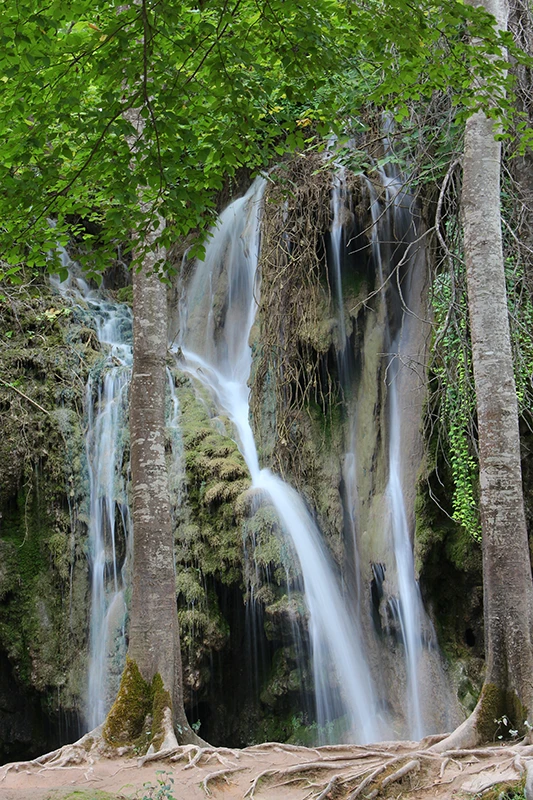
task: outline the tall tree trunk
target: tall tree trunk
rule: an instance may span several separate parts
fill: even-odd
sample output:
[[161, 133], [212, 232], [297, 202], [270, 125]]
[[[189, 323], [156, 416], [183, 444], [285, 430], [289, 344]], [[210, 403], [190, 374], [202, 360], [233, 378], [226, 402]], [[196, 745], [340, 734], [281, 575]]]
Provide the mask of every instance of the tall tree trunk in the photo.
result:
[[[133, 231], [138, 243], [134, 253], [133, 288], [133, 368], [130, 395], [131, 476], [133, 499], [133, 554], [128, 657], [118, 696], [104, 725], [104, 736], [111, 743], [131, 742], [139, 733], [147, 715], [151, 716], [151, 744], [156, 750], [171, 748], [179, 743], [201, 742], [188, 724], [183, 705], [181, 656], [177, 611], [174, 542], [165, 447], [165, 400], [167, 340], [168, 335], [166, 286], [160, 279], [167, 251], [158, 244], [165, 222], [156, 214], [159, 225], [155, 230], [149, 225], [154, 216], [153, 204], [142, 201], [143, 189], [139, 186], [139, 206], [147, 221], [143, 242], [139, 241], [139, 231]], [[133, 155], [141, 147], [144, 125], [140, 109], [129, 109], [124, 115], [138, 132], [127, 139]]]
[[[500, 193], [501, 145], [495, 139], [494, 122], [478, 111], [465, 124], [462, 205], [468, 300], [478, 424], [484, 596], [486, 675], [480, 699], [470, 718], [437, 748], [471, 745], [483, 740], [492, 740], [497, 726], [494, 721], [506, 715], [515, 729], [523, 730], [528, 713], [533, 712], [533, 668], [532, 631], [533, 587], [523, 498], [517, 401], [512, 360], [501, 230]], [[507, 27], [508, 9], [506, 0], [483, 0], [482, 5], [495, 16], [500, 29]]]
[[134, 353], [130, 408], [131, 463], [133, 498], [133, 524], [134, 538], [129, 642], [128, 655], [136, 663], [143, 678], [150, 683], [158, 673], [172, 701], [173, 721], [181, 740], [194, 738], [185, 716], [182, 693], [182, 673], [176, 599], [173, 525], [171, 517], [167, 467], [165, 453], [165, 378], [167, 343], [167, 306], [166, 287], [154, 271], [154, 266], [165, 254], [157, 247], [148, 251], [143, 258], [142, 269], [133, 272]]
[[178, 641], [173, 543], [164, 437], [165, 423], [165, 367], [167, 346], [166, 305], [166, 288], [152, 271], [160, 252], [152, 250], [144, 256], [142, 270], [133, 270], [133, 369], [130, 393], [130, 424], [133, 503], [133, 562], [128, 655], [137, 665], [143, 678], [150, 683], [158, 672], [175, 703], [181, 704], [181, 696], [176, 688], [176, 673], [180, 668], [177, 645]]

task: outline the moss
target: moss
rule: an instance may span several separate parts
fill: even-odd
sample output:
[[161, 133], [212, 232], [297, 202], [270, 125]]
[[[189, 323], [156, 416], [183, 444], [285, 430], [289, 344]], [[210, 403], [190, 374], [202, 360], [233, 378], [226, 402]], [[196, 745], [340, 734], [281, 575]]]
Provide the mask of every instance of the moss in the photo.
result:
[[[482, 691], [476, 726], [482, 740], [489, 743], [499, 738], [508, 738], [510, 728], [516, 729], [521, 736], [525, 733], [524, 722], [527, 718], [528, 714], [526, 707], [522, 704], [515, 692], [502, 690], [494, 684], [485, 684]], [[502, 721], [504, 717], [509, 721], [510, 725], [506, 725]]]
[[[56, 705], [58, 697], [70, 707], [78, 702], [81, 688], [70, 668], [80, 658], [85, 640], [85, 613], [81, 608], [81, 625], [75, 629], [73, 624], [78, 618], [80, 609], [68, 608], [76, 595], [85, 603], [86, 575], [73, 568], [77, 550], [68, 515], [55, 505], [55, 491], [46, 482], [45, 477], [38, 474], [32, 478], [32, 485], [20, 491], [15, 502], [4, 508], [2, 530], [3, 577], [0, 593], [2, 600], [0, 607], [0, 633], [15, 673], [20, 682], [42, 691], [53, 685]], [[62, 546], [54, 554], [49, 543]], [[70, 581], [72, 589], [70, 596], [68, 590]]]
[[261, 694], [261, 702], [267, 706], [274, 708], [280, 699], [290, 693], [299, 693], [301, 688], [301, 676], [297, 666], [295, 655], [291, 648], [280, 648], [275, 653], [272, 662], [272, 666], [270, 674]]
[[525, 783], [525, 777], [522, 780], [502, 783], [495, 785], [481, 795], [475, 797], [481, 797], [485, 800], [525, 800], [525, 795], [524, 791]]
[[181, 646], [183, 655], [183, 685], [186, 701], [192, 701], [192, 695], [202, 694], [213, 677], [213, 655], [223, 650], [230, 641], [230, 628], [220, 609], [217, 594], [213, 589], [206, 588], [199, 570], [183, 566], [178, 575], [177, 586], [180, 591], [178, 613]]
[[167, 708], [172, 710], [172, 701], [169, 693], [165, 688], [161, 677], [158, 672], [154, 677], [151, 685], [152, 705], [152, 735], [151, 744], [157, 752], [160, 748], [164, 740], [163, 721], [164, 723], [164, 713]]
[[420, 583], [425, 603], [432, 609], [440, 645], [446, 657], [453, 662], [459, 661], [461, 665], [458, 676], [460, 684], [464, 684], [463, 673], [467, 673], [470, 686], [456, 686], [460, 693], [460, 700], [469, 712], [481, 688], [481, 667], [484, 657], [482, 565], [480, 545], [463, 528], [448, 517], [441, 509], [446, 507], [448, 489], [444, 469], [438, 472], [445, 486], [438, 481], [434, 472], [418, 483], [415, 505], [415, 551], [416, 569], [420, 576]]
[[[224, 431], [225, 423], [222, 419], [211, 419], [205, 405], [197, 398], [189, 381], [182, 381], [178, 387], [178, 393], [182, 414], [182, 429], [189, 498], [195, 518], [200, 518], [207, 528], [216, 528], [227, 527], [228, 521], [235, 535], [236, 529], [232, 504], [250, 485], [247, 467], [235, 442]], [[223, 520], [224, 514], [229, 516]]]
[[131, 305], [133, 301], [133, 285], [127, 285], [117, 290], [116, 295], [117, 301], [121, 303], [125, 303]]
[[0, 635], [16, 679], [25, 689], [42, 691], [42, 704], [55, 716], [59, 710], [80, 709], [85, 669], [88, 582], [85, 552], [85, 528], [82, 510], [88, 486], [83, 431], [84, 390], [89, 369], [100, 354], [94, 329], [88, 328], [86, 311], [66, 306], [62, 298], [52, 295], [47, 282], [40, 285], [33, 275], [33, 283], [12, 293], [10, 287], [2, 287], [4, 302], [0, 299], [0, 330], [10, 331], [9, 346], [0, 348], [0, 373], [11, 385], [0, 384], [0, 411], [2, 415], [2, 437], [0, 441], [0, 552], [3, 558], [0, 573]]
[[152, 694], [150, 685], [143, 679], [137, 665], [131, 658], [127, 657], [117, 697], [106, 719], [103, 729], [103, 736], [106, 742], [113, 746], [133, 745], [141, 735], [146, 717], [152, 708]]
[[160, 674], [156, 673], [150, 684], [144, 680], [135, 661], [127, 656], [118, 695], [104, 723], [102, 734], [105, 741], [113, 747], [132, 746], [136, 753], [145, 753], [151, 745], [157, 752], [164, 740], [163, 724], [165, 708], [172, 709], [172, 701], [169, 693], [165, 688]]

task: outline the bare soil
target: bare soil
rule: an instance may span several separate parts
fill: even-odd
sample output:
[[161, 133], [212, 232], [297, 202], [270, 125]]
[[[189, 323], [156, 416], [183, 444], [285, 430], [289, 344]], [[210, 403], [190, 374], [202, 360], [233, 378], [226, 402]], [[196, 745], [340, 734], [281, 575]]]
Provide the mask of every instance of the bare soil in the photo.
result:
[[166, 752], [138, 758], [125, 755], [111, 757], [99, 741], [85, 737], [79, 742], [32, 761], [5, 765], [0, 768], [0, 800], [114, 800], [126, 798], [149, 798], [153, 800], [203, 800], [211, 795], [214, 800], [352, 800], [359, 798], [389, 798], [415, 800], [473, 797], [496, 785], [521, 781], [529, 760], [533, 761], [533, 746], [519, 743], [494, 745], [473, 750], [453, 750], [442, 753], [431, 752], [431, 745], [441, 737], [429, 737], [421, 742], [394, 742], [363, 746], [349, 745], [309, 748], [271, 743], [235, 750], [208, 747], [184, 746]]

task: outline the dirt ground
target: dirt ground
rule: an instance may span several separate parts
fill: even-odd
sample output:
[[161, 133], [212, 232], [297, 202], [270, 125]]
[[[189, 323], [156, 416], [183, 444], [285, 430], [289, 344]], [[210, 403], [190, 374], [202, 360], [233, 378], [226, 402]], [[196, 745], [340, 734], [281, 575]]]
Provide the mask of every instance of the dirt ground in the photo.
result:
[[149, 798], [153, 800], [203, 800], [210, 795], [215, 800], [352, 800], [356, 798], [389, 798], [415, 800], [474, 797], [495, 784], [520, 781], [530, 759], [533, 763], [533, 745], [510, 744], [438, 754], [429, 750], [435, 738], [418, 742], [395, 742], [364, 746], [340, 745], [315, 749], [271, 743], [235, 750], [186, 746], [151, 757], [106, 757], [102, 749], [83, 740], [30, 762], [4, 765], [0, 770], [0, 800], [108, 800], [112, 798]]

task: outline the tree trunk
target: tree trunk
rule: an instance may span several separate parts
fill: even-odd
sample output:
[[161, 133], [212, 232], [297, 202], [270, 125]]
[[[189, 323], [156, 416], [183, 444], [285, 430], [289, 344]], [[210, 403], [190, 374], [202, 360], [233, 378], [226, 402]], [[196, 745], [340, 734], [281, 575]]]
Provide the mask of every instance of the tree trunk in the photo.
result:
[[[533, 601], [533, 588], [523, 499], [517, 401], [512, 360], [501, 230], [500, 195], [501, 144], [494, 139], [494, 124], [483, 112], [476, 112], [466, 123], [464, 146], [462, 205], [467, 285], [474, 377], [477, 403], [483, 562], [486, 675], [480, 699], [471, 717], [446, 740], [434, 749], [472, 745], [483, 740], [493, 740], [498, 725], [494, 721], [506, 715], [513, 728], [523, 731], [527, 714], [533, 712], [533, 655], [531, 634]], [[500, 29], [507, 26], [508, 9], [505, 0], [485, 0], [481, 4], [496, 17]]]
[[144, 258], [142, 268], [133, 272], [133, 370], [130, 393], [130, 422], [134, 541], [128, 654], [136, 663], [144, 679], [150, 683], [157, 672], [175, 700], [176, 695], [174, 688], [176, 671], [179, 667], [175, 644], [178, 640], [176, 607], [173, 544], [164, 438], [166, 336], [166, 289], [156, 275], [150, 273], [159, 252], [150, 251]]
[[[167, 305], [166, 286], [159, 277], [167, 252], [157, 244], [165, 222], [156, 214], [159, 224], [155, 230], [147, 224], [147, 232], [134, 253], [133, 286], [133, 367], [130, 391], [130, 425], [131, 475], [133, 499], [133, 554], [128, 657], [117, 698], [104, 725], [104, 736], [110, 744], [131, 743], [140, 733], [148, 714], [152, 717], [149, 739], [152, 749], [170, 749], [180, 743], [202, 743], [188, 724], [183, 705], [181, 656], [177, 613], [174, 541], [165, 450], [165, 404], [167, 337]], [[141, 146], [144, 123], [139, 109], [129, 109], [124, 115], [138, 132], [127, 139], [133, 154]], [[140, 186], [139, 201], [141, 211], [148, 221], [154, 218], [153, 204], [143, 202]], [[133, 235], [140, 241], [136, 230]]]
[[150, 683], [158, 672], [172, 700], [173, 720], [181, 740], [192, 734], [185, 716], [181, 685], [182, 675], [177, 611], [173, 529], [171, 515], [165, 447], [165, 378], [167, 343], [167, 308], [166, 287], [153, 271], [154, 264], [164, 255], [160, 250], [151, 250], [144, 257], [141, 270], [134, 271], [133, 281], [134, 353], [130, 408], [131, 461], [133, 500], [133, 525], [134, 537], [129, 644], [128, 655], [136, 663], [143, 678]]

